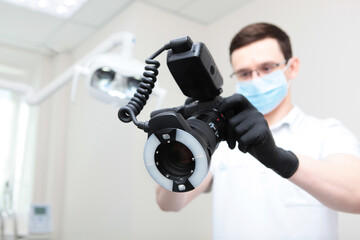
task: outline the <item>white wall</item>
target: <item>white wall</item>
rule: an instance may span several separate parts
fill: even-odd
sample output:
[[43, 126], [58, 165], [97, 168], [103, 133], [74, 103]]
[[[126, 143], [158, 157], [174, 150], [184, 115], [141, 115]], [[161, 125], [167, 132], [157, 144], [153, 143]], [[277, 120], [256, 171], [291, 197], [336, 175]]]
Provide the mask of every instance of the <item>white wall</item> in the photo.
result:
[[[39, 152], [42, 165], [37, 167], [47, 175], [48, 183], [44, 184], [38, 176], [37, 201], [49, 201], [55, 205], [55, 239], [69, 240], [116, 239], [211, 239], [211, 194], [203, 195], [180, 213], [164, 213], [159, 210], [155, 202], [154, 182], [147, 173], [143, 164], [142, 151], [147, 135], [131, 124], [121, 123], [117, 118], [117, 109], [103, 104], [91, 98], [87, 93], [84, 81], [79, 86], [75, 104], [68, 104], [69, 85], [57, 94], [54, 100], [41, 106], [42, 112], [39, 126], [45, 126], [39, 141]], [[112, 33], [119, 31], [132, 31], [136, 36], [135, 57], [141, 60], [146, 58], [171, 39], [185, 35], [191, 36], [193, 40], [205, 42], [212, 53], [225, 79], [224, 96], [232, 94], [235, 83], [227, 77], [232, 72], [228, 59], [228, 46], [232, 37], [241, 27], [256, 21], [267, 21], [277, 24], [288, 32], [292, 39], [295, 55], [299, 56], [302, 63], [300, 76], [294, 82], [294, 101], [308, 113], [321, 117], [333, 116], [340, 119], [360, 137], [359, 114], [355, 106], [359, 101], [357, 91], [360, 83], [357, 79], [357, 68], [360, 34], [358, 28], [360, 21], [359, 11], [360, 5], [358, 1], [343, 0], [317, 1], [255, 0], [216, 22], [206, 27], [142, 3], [134, 3], [105, 27], [70, 55], [58, 60], [63, 68], [82, 56]], [[168, 91], [163, 108], [182, 104], [185, 99], [168, 72], [163, 56], [161, 56], [159, 84]], [[359, 239], [360, 233], [356, 230], [360, 220], [356, 215], [341, 214], [340, 228], [342, 239]], [[143, 121], [149, 119], [149, 113], [156, 103], [154, 97], [137, 118]]]
[[[33, 202], [37, 204], [50, 204], [52, 208], [52, 218], [54, 229], [54, 236], [59, 236], [61, 228], [62, 221], [64, 193], [64, 173], [66, 161], [66, 136], [68, 132], [68, 115], [70, 104], [70, 86], [66, 85], [37, 106], [31, 106], [32, 109], [36, 109], [38, 113], [38, 119], [36, 131], [36, 145], [35, 160], [36, 164], [34, 170], [34, 189]], [[70, 54], [62, 54], [55, 58], [51, 57], [46, 57], [42, 65], [43, 69], [42, 73], [38, 80], [37, 89], [44, 87], [71, 65], [72, 61]]]

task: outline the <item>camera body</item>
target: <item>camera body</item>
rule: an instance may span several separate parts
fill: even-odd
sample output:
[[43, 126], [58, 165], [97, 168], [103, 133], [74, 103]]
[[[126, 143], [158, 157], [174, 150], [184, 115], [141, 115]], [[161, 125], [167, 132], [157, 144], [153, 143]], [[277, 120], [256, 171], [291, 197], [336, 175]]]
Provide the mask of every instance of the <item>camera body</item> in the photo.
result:
[[226, 118], [216, 110], [222, 100], [221, 94], [223, 81], [220, 73], [207, 47], [202, 43], [193, 43], [189, 37], [185, 37], [174, 40], [170, 42], [171, 49], [168, 51], [167, 60], [167, 64], [171, 73], [184, 95], [188, 97], [187, 103], [179, 107], [163, 109], [152, 112], [151, 117], [148, 123], [148, 139], [145, 145], [144, 152], [144, 160], [146, 168], [153, 179], [160, 185], [170, 191], [179, 192], [184, 192], [192, 190], [199, 186], [208, 173], [210, 165], [210, 160], [220, 141], [224, 140], [224, 131], [226, 123]]

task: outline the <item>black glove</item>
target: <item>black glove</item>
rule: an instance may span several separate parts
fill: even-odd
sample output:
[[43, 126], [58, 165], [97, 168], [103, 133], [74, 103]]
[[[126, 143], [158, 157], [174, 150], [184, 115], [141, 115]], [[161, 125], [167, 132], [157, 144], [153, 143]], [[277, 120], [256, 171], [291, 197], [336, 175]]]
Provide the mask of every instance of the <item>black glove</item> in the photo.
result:
[[267, 167], [273, 170], [281, 176], [285, 178], [291, 177], [297, 170], [299, 163], [298, 159], [292, 151], [287, 151], [276, 146], [272, 134], [264, 117], [242, 94], [236, 94], [224, 99], [217, 110], [226, 116], [230, 114], [226, 129], [226, 140], [229, 146], [229, 148], [234, 149], [237, 141], [239, 150], [244, 153], [248, 152]]
[[191, 97], [188, 97], [185, 101], [185, 105], [188, 104], [192, 103], [193, 102], [197, 100]]

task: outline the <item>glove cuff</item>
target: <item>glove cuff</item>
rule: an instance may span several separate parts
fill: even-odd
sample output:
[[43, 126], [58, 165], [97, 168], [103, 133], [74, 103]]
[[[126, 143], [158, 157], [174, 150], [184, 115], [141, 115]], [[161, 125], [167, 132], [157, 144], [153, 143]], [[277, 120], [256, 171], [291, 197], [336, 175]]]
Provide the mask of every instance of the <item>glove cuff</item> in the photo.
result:
[[271, 167], [271, 169], [284, 178], [290, 178], [297, 170], [299, 165], [299, 161], [295, 154], [291, 151], [287, 151], [281, 148], [278, 148], [279, 152], [279, 154], [275, 165]]

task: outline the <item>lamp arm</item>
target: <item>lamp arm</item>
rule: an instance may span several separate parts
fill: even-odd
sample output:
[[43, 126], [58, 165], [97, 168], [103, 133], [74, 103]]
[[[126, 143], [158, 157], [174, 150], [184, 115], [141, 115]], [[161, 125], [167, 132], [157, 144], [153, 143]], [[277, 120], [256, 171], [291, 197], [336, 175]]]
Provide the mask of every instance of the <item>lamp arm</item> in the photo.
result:
[[32, 90], [32, 88], [30, 85], [23, 83], [15, 82], [7, 80], [0, 78], [0, 88], [3, 88], [8, 89], [17, 93], [24, 94], [26, 94]]
[[39, 104], [47, 98], [66, 84], [70, 81], [72, 80], [72, 76], [74, 71], [74, 67], [70, 67], [62, 74], [58, 76], [52, 81], [35, 93], [33, 90], [27, 93], [25, 99], [26, 102], [30, 105], [35, 105]]

